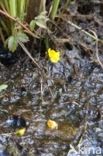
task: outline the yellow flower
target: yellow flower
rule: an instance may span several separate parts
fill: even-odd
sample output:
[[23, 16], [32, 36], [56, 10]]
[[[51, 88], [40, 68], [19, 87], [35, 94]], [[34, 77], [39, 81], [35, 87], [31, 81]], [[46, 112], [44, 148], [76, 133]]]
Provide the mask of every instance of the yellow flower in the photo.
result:
[[54, 49], [49, 48], [47, 54], [48, 52], [48, 56], [51, 62], [54, 63], [58, 63], [56, 62], [60, 61], [60, 52], [58, 51], [52, 50]]
[[47, 122], [47, 126], [51, 129], [58, 129], [58, 124], [54, 121], [49, 119]]

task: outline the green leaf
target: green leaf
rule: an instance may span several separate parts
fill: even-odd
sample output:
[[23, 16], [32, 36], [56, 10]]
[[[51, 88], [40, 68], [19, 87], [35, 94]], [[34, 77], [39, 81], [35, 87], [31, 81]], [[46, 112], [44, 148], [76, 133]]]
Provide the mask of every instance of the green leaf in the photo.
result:
[[30, 27], [31, 31], [33, 31], [35, 27], [35, 23], [36, 24], [35, 20], [32, 20], [30, 23]]
[[40, 27], [44, 29], [48, 29], [47, 28], [46, 24], [44, 20], [41, 19], [36, 21], [36, 25], [38, 25]]
[[15, 36], [10, 36], [7, 40], [9, 50], [13, 52], [16, 50], [18, 45], [17, 40]]
[[0, 86], [0, 93], [3, 89], [4, 90], [9, 86], [7, 84], [3, 84], [1, 85]]
[[36, 25], [37, 25], [42, 28], [47, 29], [46, 21], [47, 22], [48, 21], [48, 17], [46, 16], [46, 12], [42, 12], [39, 16], [35, 17], [35, 21]]
[[28, 36], [24, 33], [20, 32], [17, 32], [17, 35], [16, 33], [13, 37], [13, 35], [8, 38], [5, 42], [5, 45], [7, 45], [10, 51], [14, 52], [16, 50], [18, 46], [19, 42], [26, 43], [28, 40], [29, 42], [29, 40]]
[[19, 42], [25, 43], [29, 41], [29, 40], [28, 36], [24, 33], [20, 32], [18, 32], [16, 38], [18, 43]]

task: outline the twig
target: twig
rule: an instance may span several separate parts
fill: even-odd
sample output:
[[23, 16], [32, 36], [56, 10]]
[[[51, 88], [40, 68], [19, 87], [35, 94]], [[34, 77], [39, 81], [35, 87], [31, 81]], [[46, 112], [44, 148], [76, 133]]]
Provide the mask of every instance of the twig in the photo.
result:
[[69, 24], [76, 28], [77, 29], [81, 31], [85, 34], [89, 36], [96, 41], [96, 57], [98, 62], [103, 69], [103, 65], [99, 57], [98, 44], [98, 42], [101, 42], [103, 45], [103, 40], [102, 40], [98, 38], [96, 33], [94, 31], [90, 30], [93, 34], [93, 35], [83, 29], [77, 25], [71, 22], [72, 21], [67, 21], [61, 17], [60, 18], [65, 21]]
[[12, 133], [2, 133], [1, 136], [8, 137], [10, 137], [14, 134]]
[[43, 97], [43, 80], [42, 77], [40, 82], [41, 84], [41, 96], [42, 104], [44, 100]]
[[[41, 98], [42, 96], [43, 97], [43, 87], [42, 82], [43, 84], [42, 80], [43, 82], [42, 78], [45, 78], [46, 80], [49, 79], [45, 76], [47, 76], [44, 72], [42, 68], [40, 66], [34, 59], [31, 55], [30, 53], [23, 43], [19, 42], [19, 44], [24, 51], [32, 61], [38, 68], [40, 70], [41, 74], [39, 73], [41, 77]], [[50, 93], [53, 99], [53, 95], [51, 89], [47, 84], [47, 80], [46, 82], [46, 86], [47, 85]], [[43, 98], [42, 99], [42, 103], [43, 102]]]
[[36, 61], [35, 59], [34, 61], [34, 59], [29, 52], [23, 43], [19, 42], [19, 44], [22, 48], [24, 51], [32, 61], [40, 70], [41, 71], [42, 70], [40, 66]]
[[96, 57], [98, 62], [103, 69], [103, 65], [99, 57], [98, 42], [98, 39], [97, 34], [93, 31], [91, 31], [94, 35], [96, 39]]
[[90, 34], [90, 33], [83, 29], [79, 26], [75, 24], [69, 20], [68, 21], [64, 19], [64, 18], [60, 16], [60, 17], [58, 15], [58, 18], [60, 18], [64, 21], [77, 29], [89, 36], [96, 41], [101, 42], [103, 45], [103, 40], [102, 40], [98, 38], [94, 35]]
[[94, 39], [95, 40], [100, 40], [97, 38], [93, 35], [89, 33], [77, 25], [71, 22], [72, 21], [67, 21], [67, 23], [71, 25], [77, 29], [83, 32], [87, 35]]
[[15, 22], [17, 22], [21, 27], [25, 29], [27, 33], [33, 37], [38, 38], [40, 38], [31, 31], [30, 30], [30, 29], [17, 19], [9, 15], [7, 12], [3, 11], [0, 9], [0, 13], [5, 16], [9, 18]]

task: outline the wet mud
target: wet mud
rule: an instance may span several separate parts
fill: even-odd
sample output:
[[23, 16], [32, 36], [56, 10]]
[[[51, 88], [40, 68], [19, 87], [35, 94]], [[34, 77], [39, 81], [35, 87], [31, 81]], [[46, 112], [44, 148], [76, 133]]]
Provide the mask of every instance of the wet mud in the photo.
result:
[[[46, 72], [46, 78], [42, 76], [42, 75], [36, 66], [32, 63], [28, 57], [23, 54], [23, 57], [18, 60], [15, 64], [8, 66], [3, 65], [1, 61], [0, 68], [0, 84], [7, 84], [8, 88], [0, 93], [0, 156], [71, 156], [83, 155], [88, 150], [87, 156], [95, 155], [99, 154], [101, 156], [103, 155], [103, 84], [103, 70], [96, 57], [95, 47], [95, 42], [93, 39], [62, 20], [59, 20], [63, 32], [58, 32], [57, 37], [66, 33], [71, 38], [70, 42], [62, 43], [62, 47], [58, 43], [58, 47], [61, 53], [61, 59], [58, 63], [54, 64], [44, 57], [41, 57], [34, 49], [35, 57]], [[68, 12], [73, 21], [84, 29], [93, 30], [95, 29], [98, 36], [101, 40], [103, 37], [103, 32], [102, 27], [103, 23], [102, 2], [98, 0], [85, 3], [82, 0], [75, 3], [75, 5], [73, 2], [67, 12], [64, 12], [65, 18], [69, 19]], [[50, 118], [58, 123], [58, 129], [51, 130], [47, 126], [47, 122]], [[15, 135], [15, 130], [21, 127], [26, 127], [26, 134], [20, 137]], [[100, 59], [103, 60], [102, 47], [103, 46], [100, 42], [99, 47]], [[72, 11], [72, 10], [74, 10], [74, 15]], [[65, 22], [65, 28], [63, 26]]]

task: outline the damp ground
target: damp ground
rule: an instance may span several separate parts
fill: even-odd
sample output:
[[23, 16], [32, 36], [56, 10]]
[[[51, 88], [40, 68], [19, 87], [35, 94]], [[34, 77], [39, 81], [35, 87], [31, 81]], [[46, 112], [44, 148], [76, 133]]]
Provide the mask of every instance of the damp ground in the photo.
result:
[[[99, 1], [87, 1], [85, 4], [82, 0], [77, 3], [72, 3], [69, 9], [61, 13], [63, 18], [57, 19], [57, 27], [54, 28], [51, 38], [56, 36], [55, 45], [57, 42], [57, 49], [59, 49], [61, 53], [61, 59], [57, 64], [53, 64], [46, 58], [44, 56], [41, 49], [36, 49], [32, 50], [32, 55], [39, 63], [45, 73], [44, 77], [41, 72], [22, 51], [22, 57], [20, 57], [16, 63], [8, 67], [0, 63], [0, 84], [8, 84], [8, 88], [0, 93], [0, 156], [72, 156], [83, 155], [90, 156], [103, 155], [103, 79], [103, 70], [96, 56], [96, 42], [89, 36], [85, 34], [66, 22], [70, 20], [74, 23], [90, 33], [90, 30], [95, 31], [99, 38], [103, 40], [103, 28], [102, 30], [103, 22], [103, 2]], [[16, 136], [15, 133], [16, 129], [23, 124], [26, 125], [26, 133], [21, 137]], [[47, 126], [47, 121], [50, 119], [58, 123], [58, 129], [51, 130]], [[102, 52], [103, 46], [100, 42], [98, 46], [100, 61], [102, 62], [103, 58], [103, 54]], [[18, 120], [18, 125], [13, 123]], [[59, 26], [59, 30], [57, 30]]]

